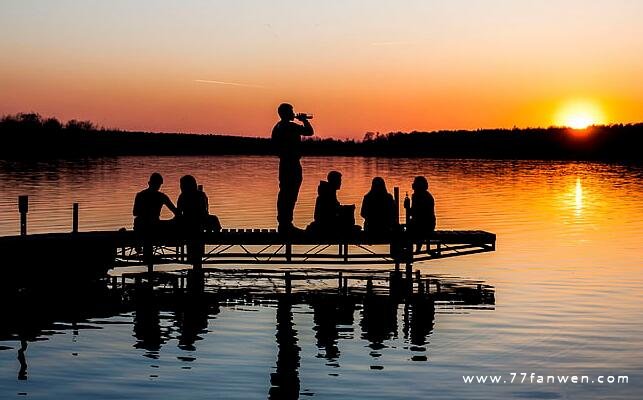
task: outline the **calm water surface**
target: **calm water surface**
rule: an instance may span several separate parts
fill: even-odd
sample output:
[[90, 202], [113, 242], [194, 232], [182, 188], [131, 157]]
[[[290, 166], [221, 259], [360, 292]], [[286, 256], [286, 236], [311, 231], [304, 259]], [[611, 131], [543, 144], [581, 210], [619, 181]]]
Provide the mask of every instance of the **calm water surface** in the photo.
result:
[[[418, 360], [411, 338], [404, 329], [403, 305], [398, 311], [399, 323], [380, 345], [375, 345], [359, 325], [363, 309], [356, 308], [353, 323], [336, 326], [340, 334], [333, 341], [339, 353], [330, 358], [315, 336], [318, 331], [311, 306], [302, 304], [291, 307], [294, 334], [299, 348], [300, 398], [528, 398], [535, 399], [600, 398], [640, 399], [643, 394], [643, 254], [641, 244], [643, 225], [643, 168], [595, 163], [308, 157], [303, 162], [305, 175], [294, 223], [303, 227], [311, 220], [317, 184], [331, 168], [343, 172], [344, 185], [339, 194], [340, 202], [360, 204], [373, 176], [384, 176], [390, 191], [395, 185], [408, 192], [414, 175], [427, 175], [436, 203], [439, 229], [484, 229], [498, 234], [497, 252], [440, 260], [417, 265], [423, 272], [483, 281], [496, 288], [496, 309], [438, 307]], [[228, 304], [206, 317], [205, 326], [192, 346], [183, 347], [175, 313], [160, 313], [159, 324], [162, 340], [154, 350], [141, 346], [136, 330], [136, 316], [130, 313], [84, 321], [82, 330], [62, 323], [30, 340], [24, 353], [29, 366], [26, 380], [18, 379], [20, 365], [16, 358], [21, 342], [14, 338], [0, 341], [0, 398], [222, 398], [267, 398], [270, 387], [270, 374], [277, 370], [276, 304]], [[228, 228], [276, 226], [277, 160], [271, 157], [134, 157], [76, 162], [32, 163], [0, 161], [0, 235], [18, 234], [17, 195], [30, 195], [29, 232], [69, 231], [71, 222], [71, 203], [80, 202], [80, 230], [131, 228], [131, 207], [134, 194], [144, 186], [150, 173], [157, 170], [165, 176], [164, 191], [176, 199], [180, 175], [193, 173], [210, 196], [211, 209]], [[502, 375], [510, 381], [512, 372], [545, 375], [628, 375], [628, 384], [464, 384], [462, 375]]]

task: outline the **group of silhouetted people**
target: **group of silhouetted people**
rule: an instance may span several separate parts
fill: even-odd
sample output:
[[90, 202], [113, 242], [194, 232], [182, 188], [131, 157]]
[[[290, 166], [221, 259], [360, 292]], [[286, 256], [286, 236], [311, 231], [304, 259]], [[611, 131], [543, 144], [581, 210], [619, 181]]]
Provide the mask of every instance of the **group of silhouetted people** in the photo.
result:
[[[318, 196], [315, 204], [314, 221], [305, 229], [309, 232], [325, 235], [345, 235], [361, 230], [361, 227], [355, 225], [354, 211], [356, 205], [342, 205], [337, 198], [337, 192], [341, 187], [341, 173], [337, 171], [330, 171], [327, 177], [327, 181], [321, 181], [318, 187]], [[385, 237], [399, 230], [399, 226], [396, 203], [393, 197], [387, 190], [383, 177], [375, 177], [372, 182], [370, 191], [363, 198], [360, 214], [364, 219], [364, 232], [371, 237]], [[435, 229], [436, 223], [434, 198], [428, 190], [428, 180], [422, 176], [417, 176], [412, 184], [413, 192], [412, 196], [405, 205], [408, 217], [408, 232], [419, 238], [427, 238]]]
[[[313, 136], [314, 130], [308, 119], [313, 117], [302, 113], [296, 114], [292, 105], [283, 102], [277, 109], [280, 120], [272, 129], [272, 141], [275, 152], [279, 157], [279, 191], [277, 199], [277, 210], [278, 232], [288, 236], [307, 233], [328, 236], [338, 235], [343, 236], [362, 230], [355, 223], [355, 205], [341, 205], [336, 194], [342, 185], [342, 174], [337, 171], [328, 172], [327, 180], [319, 183], [313, 222], [304, 230], [293, 226], [293, 214], [303, 177], [301, 159], [301, 136]], [[147, 188], [137, 194], [134, 205], [134, 229], [143, 232], [155, 232], [179, 229], [185, 233], [217, 232], [222, 228], [217, 217], [209, 213], [207, 196], [199, 187], [195, 178], [190, 175], [183, 176], [180, 181], [181, 193], [175, 207], [170, 198], [159, 190], [164, 180], [159, 173], [152, 173]], [[365, 219], [364, 230], [370, 236], [385, 236], [397, 231], [399, 227], [396, 205], [392, 195], [388, 192], [383, 178], [377, 177], [372, 180], [371, 189], [364, 197], [360, 214]], [[435, 229], [436, 223], [434, 199], [428, 190], [428, 181], [424, 176], [417, 176], [412, 184], [413, 192], [411, 199], [404, 200], [407, 211], [407, 231], [418, 237], [428, 237]], [[175, 219], [164, 221], [159, 218], [164, 205], [175, 214]], [[296, 118], [301, 124], [295, 123]]]
[[[185, 175], [180, 180], [180, 188], [181, 192], [177, 200], [176, 207], [167, 195], [160, 191], [163, 181], [161, 174], [155, 172], [149, 177], [148, 188], [141, 191], [136, 195], [133, 208], [134, 222], [134, 230], [144, 233], [155, 233], [179, 231], [185, 234], [195, 234], [203, 232], [218, 232], [221, 228], [218, 218], [209, 213], [208, 197], [198, 185], [193, 175]], [[175, 215], [172, 220], [161, 220], [161, 211], [164, 205]]]

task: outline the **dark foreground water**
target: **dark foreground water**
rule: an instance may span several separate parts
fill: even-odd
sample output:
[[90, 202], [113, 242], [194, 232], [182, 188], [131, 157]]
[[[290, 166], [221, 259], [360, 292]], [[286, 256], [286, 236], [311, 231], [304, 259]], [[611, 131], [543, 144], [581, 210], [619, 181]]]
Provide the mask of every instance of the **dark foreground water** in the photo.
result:
[[[398, 307], [396, 321], [375, 339], [364, 329], [362, 305], [356, 305], [352, 317], [330, 324], [336, 332], [320, 337], [313, 305], [296, 303], [288, 309], [293, 322], [281, 336], [279, 306], [274, 302], [225, 304], [201, 314], [185, 338], [185, 314], [176, 310], [128, 310], [112, 315], [90, 315], [74, 324], [62, 317], [38, 331], [9, 333], [0, 340], [0, 398], [266, 398], [271, 395], [271, 376], [286, 364], [286, 377], [296, 373], [300, 398], [519, 398], [542, 399], [592, 398], [639, 399], [643, 390], [643, 255], [641, 244], [643, 225], [643, 169], [598, 163], [483, 161], [414, 159], [308, 158], [303, 161], [305, 178], [294, 221], [301, 227], [311, 220], [317, 183], [332, 168], [345, 174], [340, 201], [359, 205], [374, 175], [384, 176], [390, 189], [398, 185], [404, 195], [414, 175], [427, 175], [436, 199], [439, 229], [484, 229], [498, 234], [497, 252], [435, 261], [415, 266], [425, 273], [483, 281], [495, 288], [495, 306], [482, 308], [441, 305], [426, 320], [423, 345], [405, 321], [404, 304]], [[72, 202], [80, 202], [81, 230], [131, 227], [131, 205], [134, 194], [145, 185], [149, 173], [158, 170], [166, 177], [164, 189], [174, 200], [178, 193], [178, 177], [192, 172], [209, 193], [211, 206], [225, 227], [275, 227], [276, 159], [269, 157], [141, 157], [53, 163], [0, 163], [0, 235], [18, 233], [17, 195], [30, 194], [29, 232], [69, 231]], [[588, 376], [590, 383], [536, 383], [539, 376]], [[463, 375], [502, 375], [501, 383], [464, 383]], [[298, 358], [295, 364], [280, 361], [280, 339]], [[628, 376], [628, 383], [598, 383], [599, 376]]]

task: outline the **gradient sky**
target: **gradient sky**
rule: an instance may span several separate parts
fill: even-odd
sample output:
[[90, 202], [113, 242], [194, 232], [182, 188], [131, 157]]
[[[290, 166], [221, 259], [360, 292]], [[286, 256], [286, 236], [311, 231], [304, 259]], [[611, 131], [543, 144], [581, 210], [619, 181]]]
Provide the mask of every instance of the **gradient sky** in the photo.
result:
[[292, 102], [296, 110], [313, 113], [317, 133], [323, 137], [362, 137], [366, 131], [401, 131], [467, 128], [545, 126], [559, 123], [557, 115], [571, 102], [582, 102], [598, 113], [597, 122], [643, 122], [643, 0], [554, 0], [336, 1], [252, 1], [142, 0], [136, 1], [4, 0], [0, 1], [0, 114], [31, 111], [63, 119], [88, 119], [106, 127], [165, 132], [205, 132], [267, 136], [277, 119], [275, 110], [280, 101]]

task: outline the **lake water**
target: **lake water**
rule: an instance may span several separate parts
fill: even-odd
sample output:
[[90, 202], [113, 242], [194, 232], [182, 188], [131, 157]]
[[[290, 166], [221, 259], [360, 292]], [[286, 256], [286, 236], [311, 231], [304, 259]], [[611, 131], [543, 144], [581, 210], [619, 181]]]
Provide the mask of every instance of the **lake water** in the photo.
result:
[[[288, 332], [296, 343], [298, 361], [295, 369], [301, 398], [415, 398], [492, 399], [503, 398], [560, 399], [581, 398], [640, 399], [643, 394], [643, 233], [643, 168], [613, 164], [568, 162], [308, 157], [303, 160], [304, 180], [295, 214], [295, 224], [304, 227], [312, 218], [317, 185], [330, 169], [342, 171], [344, 184], [339, 194], [340, 202], [360, 204], [373, 176], [384, 176], [389, 190], [398, 185], [403, 197], [415, 175], [427, 175], [436, 203], [438, 229], [482, 229], [498, 234], [497, 251], [416, 264], [423, 273], [482, 281], [495, 288], [495, 307], [438, 307], [420, 347], [405, 328], [404, 306], [399, 307], [393, 332], [377, 343], [363, 330], [363, 309], [357, 306], [351, 319], [337, 323], [332, 355], [318, 337], [319, 325], [311, 305], [297, 304], [288, 309], [292, 322]], [[141, 344], [136, 312], [88, 316], [79, 327], [61, 322], [27, 340], [25, 351], [17, 336], [0, 340], [0, 398], [191, 398], [268, 398], [272, 374], [279, 372], [278, 310], [276, 303], [223, 303], [218, 310], [208, 313], [193, 345], [183, 346], [178, 313], [164, 310], [158, 315], [159, 342], [152, 348]], [[0, 161], [0, 235], [18, 234], [17, 196], [30, 195], [28, 232], [70, 231], [72, 202], [80, 203], [80, 230], [132, 228], [131, 208], [134, 194], [145, 186], [150, 172], [158, 171], [166, 178], [162, 190], [176, 200], [180, 175], [194, 174], [209, 195], [211, 209], [228, 228], [274, 228], [276, 224], [277, 159], [270, 157], [127, 157], [68, 162], [35, 163]], [[530, 374], [548, 376], [628, 376], [628, 383], [530, 383]], [[508, 383], [464, 384], [463, 375], [501, 375]], [[21, 374], [18, 353], [24, 354], [28, 369]]]

